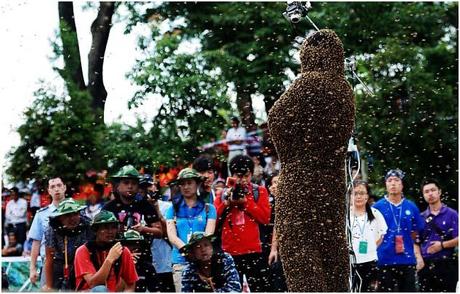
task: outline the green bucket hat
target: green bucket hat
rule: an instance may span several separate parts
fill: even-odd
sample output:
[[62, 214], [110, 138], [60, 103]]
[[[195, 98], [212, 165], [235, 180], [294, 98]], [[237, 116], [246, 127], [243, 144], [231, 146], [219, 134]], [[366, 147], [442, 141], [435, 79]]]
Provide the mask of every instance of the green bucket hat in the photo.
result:
[[177, 184], [181, 181], [187, 179], [194, 179], [199, 182], [204, 180], [205, 178], [206, 177], [202, 177], [195, 169], [191, 168], [185, 168], [180, 171], [176, 180], [170, 182], [170, 184]]
[[78, 212], [81, 210], [85, 209], [86, 207], [85, 205], [81, 205], [73, 199], [71, 197], [60, 202], [56, 210], [50, 217], [54, 218], [63, 215]]
[[113, 223], [117, 223], [119, 222], [115, 215], [111, 212], [106, 210], [101, 210], [94, 218], [91, 223], [91, 227], [92, 227], [103, 224]]
[[202, 240], [205, 239], [209, 240], [211, 242], [215, 242], [213, 241], [217, 238], [213, 235], [206, 235], [205, 232], [193, 232], [191, 236], [189, 242], [183, 247], [182, 247], [180, 251], [184, 254], [186, 255], [189, 254], [193, 246]]
[[138, 232], [134, 230], [127, 230], [123, 235], [123, 240], [126, 241], [140, 241], [144, 240], [144, 237]]
[[131, 165], [126, 165], [122, 167], [115, 175], [111, 176], [112, 179], [131, 178], [140, 180], [142, 177], [136, 169]]

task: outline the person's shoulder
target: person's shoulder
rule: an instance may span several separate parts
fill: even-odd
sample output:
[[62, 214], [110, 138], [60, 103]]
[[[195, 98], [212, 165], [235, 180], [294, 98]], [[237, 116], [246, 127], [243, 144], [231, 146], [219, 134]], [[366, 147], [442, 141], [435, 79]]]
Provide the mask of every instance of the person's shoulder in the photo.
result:
[[116, 209], [119, 206], [116, 204], [120, 203], [115, 199], [111, 200], [105, 203], [103, 207], [101, 208], [104, 210], [112, 211]]
[[452, 215], [454, 215], [458, 216], [458, 211], [455, 211], [457, 210], [451, 208], [447, 206], [445, 206], [446, 210], [446, 212]]
[[50, 206], [48, 205], [44, 207], [39, 209], [37, 212], [38, 213], [43, 213], [45, 211], [50, 209]]
[[89, 254], [89, 250], [85, 242], [85, 244], [80, 245], [76, 250], [75, 252], [75, 256], [79, 255], [80, 254]]

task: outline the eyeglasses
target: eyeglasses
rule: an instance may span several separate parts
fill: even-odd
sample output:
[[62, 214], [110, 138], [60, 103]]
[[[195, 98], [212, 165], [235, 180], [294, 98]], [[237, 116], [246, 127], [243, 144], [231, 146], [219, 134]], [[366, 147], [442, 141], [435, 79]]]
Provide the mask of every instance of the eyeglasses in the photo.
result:
[[360, 192], [356, 192], [353, 194], [358, 195], [368, 195], [368, 193], [363, 191], [358, 191]]

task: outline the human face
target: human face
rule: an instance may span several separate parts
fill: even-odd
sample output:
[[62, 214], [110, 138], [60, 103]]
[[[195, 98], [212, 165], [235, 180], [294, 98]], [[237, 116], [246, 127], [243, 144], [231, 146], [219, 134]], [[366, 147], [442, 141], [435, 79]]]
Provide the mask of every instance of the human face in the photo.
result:
[[111, 242], [115, 240], [118, 232], [118, 224], [116, 223], [109, 223], [107, 224], [103, 224], [99, 225], [97, 230], [96, 237], [96, 241], [98, 242], [107, 243]]
[[77, 227], [80, 222], [80, 216], [79, 212], [73, 212], [75, 213], [71, 213], [59, 216], [58, 218], [59, 222], [63, 225], [63, 227], [70, 229]]
[[225, 187], [225, 183], [221, 182], [219, 182], [215, 184], [214, 187], [214, 188], [216, 192], [219, 191], [223, 190]]
[[439, 202], [440, 202], [441, 194], [441, 190], [433, 183], [429, 183], [431, 184], [424, 185], [423, 188], [423, 194], [425, 201], [429, 204], [435, 204]]
[[10, 247], [16, 245], [17, 241], [16, 236], [14, 233], [9, 233], [8, 236], [8, 243]]
[[203, 184], [206, 188], [210, 188], [211, 187], [215, 177], [214, 175], [214, 171], [211, 169], [206, 171], [200, 172], [198, 173], [202, 176], [207, 178], [206, 179]]
[[368, 192], [365, 186], [366, 185], [356, 185], [354, 188], [354, 192], [353, 203], [355, 207], [364, 207], [367, 202], [369, 198]]
[[237, 183], [242, 185], [245, 186], [249, 184], [251, 180], [252, 176], [252, 173], [249, 171], [248, 171], [244, 174], [238, 174], [236, 173], [232, 175], [233, 177], [237, 178]]
[[59, 201], [63, 199], [64, 199], [66, 190], [66, 185], [63, 183], [61, 178], [53, 178], [55, 179], [50, 179], [48, 185], [48, 192], [52, 197], [53, 201]]
[[181, 193], [184, 197], [189, 198], [196, 196], [198, 187], [196, 180], [192, 179], [185, 179], [180, 181], [179, 186]]
[[128, 197], [134, 196], [138, 191], [138, 181], [137, 179], [129, 178], [122, 178], [119, 183], [117, 189], [118, 192], [121, 196]]
[[212, 244], [209, 240], [205, 239], [203, 239], [194, 245], [192, 249], [192, 253], [196, 260], [203, 262], [209, 261], [211, 259], [213, 252], [213, 248]]
[[401, 179], [398, 177], [394, 176], [390, 176], [386, 181], [386, 188], [389, 195], [394, 195], [398, 196], [402, 194], [403, 189], [403, 185]]
[[239, 124], [237, 121], [232, 121], [231, 124], [233, 128], [238, 128]]
[[280, 177], [276, 176], [274, 177], [273, 177], [271, 181], [271, 185], [269, 189], [269, 191], [272, 195], [277, 196], [278, 192], [277, 190], [278, 182], [278, 178]]

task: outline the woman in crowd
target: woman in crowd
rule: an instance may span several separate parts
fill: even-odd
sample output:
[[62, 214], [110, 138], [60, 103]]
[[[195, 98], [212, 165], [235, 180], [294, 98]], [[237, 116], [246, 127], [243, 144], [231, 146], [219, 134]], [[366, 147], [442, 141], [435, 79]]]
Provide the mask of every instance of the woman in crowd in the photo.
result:
[[184, 270], [182, 284], [181, 292], [241, 292], [241, 286], [239, 276], [234, 263], [233, 259], [230, 254], [223, 252], [222, 250], [214, 249], [212, 242], [216, 237], [208, 236], [203, 232], [194, 232], [188, 244], [183, 247], [189, 261]]
[[370, 191], [368, 184], [364, 181], [359, 180], [354, 182], [353, 200], [350, 217], [352, 233], [352, 239], [356, 271], [359, 276], [355, 279], [355, 283], [361, 283], [360, 288], [362, 292], [368, 292], [375, 291], [377, 284], [377, 247], [381, 244], [383, 237], [387, 230], [387, 226], [383, 216], [378, 210], [371, 208], [368, 202]]
[[199, 197], [197, 193], [199, 186], [202, 182], [201, 176], [193, 169], [189, 168], [181, 170], [176, 181], [179, 185], [180, 190], [180, 194], [176, 196], [172, 199], [173, 205], [166, 211], [167, 231], [169, 240], [174, 247], [172, 253], [173, 273], [176, 290], [179, 293], [181, 289], [181, 277], [186, 261], [183, 255], [185, 249], [184, 247], [188, 242], [194, 232], [203, 231], [209, 235], [213, 234], [215, 228], [217, 215], [215, 207], [211, 204], [206, 203]]

